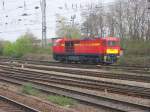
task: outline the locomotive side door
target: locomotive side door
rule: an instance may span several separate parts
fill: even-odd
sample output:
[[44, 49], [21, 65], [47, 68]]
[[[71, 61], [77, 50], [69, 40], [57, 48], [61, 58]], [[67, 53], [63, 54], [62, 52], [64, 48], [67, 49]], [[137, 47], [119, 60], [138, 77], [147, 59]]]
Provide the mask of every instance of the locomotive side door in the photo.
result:
[[70, 54], [74, 53], [74, 41], [66, 41], [65, 44], [65, 49], [66, 53], [72, 53]]

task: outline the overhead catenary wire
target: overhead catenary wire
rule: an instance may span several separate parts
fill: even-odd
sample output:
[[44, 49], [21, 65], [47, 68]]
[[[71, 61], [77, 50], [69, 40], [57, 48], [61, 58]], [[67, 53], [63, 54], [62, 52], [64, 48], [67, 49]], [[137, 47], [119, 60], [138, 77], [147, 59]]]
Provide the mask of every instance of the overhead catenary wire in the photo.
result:
[[[70, 12], [68, 11], [64, 13], [60, 13], [61, 15], [65, 15], [64, 14], [66, 15], [67, 14], [79, 12], [82, 10], [74, 11], [74, 10]], [[39, 2], [37, 1], [31, 4], [29, 4], [33, 6], [33, 4]], [[51, 16], [55, 16], [55, 14], [51, 14], [53, 15], [48, 15]], [[30, 15], [35, 15], [32, 13], [30, 13]], [[13, 11], [12, 8], [11, 11]], [[27, 9], [30, 10], [32, 9]], [[84, 10], [86, 9], [81, 9]], [[15, 9], [16, 11], [16, 8]], [[10, 11], [9, 12], [10, 14]], [[39, 13], [40, 15], [40, 12]], [[9, 14], [8, 13], [8, 15], [9, 15]], [[29, 6], [29, 5], [28, 5], [28, 6]]]
[[[41, 30], [41, 28], [28, 28], [26, 29], [20, 29], [7, 31], [0, 31], [0, 34], [6, 33], [10, 33], [23, 32], [29, 30]], [[48, 27], [49, 29], [53, 29], [53, 27]]]
[[[27, 2], [22, 4], [19, 6], [25, 7], [26, 5], [27, 9], [26, 10], [22, 10], [25, 9], [20, 7], [19, 9], [18, 5], [13, 11], [13, 9], [9, 9], [9, 10], [5, 8], [5, 11], [2, 10], [2, 13], [6, 14], [6, 12], [8, 16], [10, 16], [14, 14], [13, 12], [19, 11], [20, 9], [20, 13], [24, 11], [27, 11], [25, 12], [32, 15], [30, 16], [34, 16], [35, 12], [34, 15], [32, 11], [36, 6], [40, 6], [40, 4], [39, 0], [35, 2], [33, 2], [29, 4], [28, 3], [26, 0], [22, 0]], [[77, 4], [75, 4], [73, 8], [68, 10], [65, 10], [65, 12], [61, 12], [58, 14], [65, 16], [71, 16], [75, 14], [73, 13], [80, 13], [81, 11], [86, 9], [86, 8], [83, 4], [82, 7], [77, 6]], [[15, 19], [15, 18], [17, 19], [15, 20], [22, 19], [22, 21], [21, 21], [17, 23], [16, 21], [16, 25], [18, 26], [22, 24], [23, 24], [25, 25], [22, 25], [25, 26], [26, 26], [26, 25], [32, 27], [32, 23], [30, 26], [29, 24], [33, 22], [30, 22], [31, 18], [34, 18], [32, 17], [26, 16], [26, 18], [26, 22], [28, 22], [29, 23], [25, 24], [24, 23], [24, 21], [25, 19], [23, 19], [21, 18], [25, 18], [25, 16], [23, 17], [20, 15], [18, 15], [19, 13], [17, 15], [17, 18], [16, 17], [14, 18], [12, 19]], [[47, 18], [48, 17], [50, 17], [53, 16], [53, 17], [57, 14], [48, 14]], [[40, 10], [37, 11], [39, 12], [35, 14], [39, 14], [39, 18], [41, 18], [41, 14]], [[15, 0], [11, 2], [10, 1], [12, 0], [5, 0], [6, 2], [9, 1], [9, 3], [14, 3], [15, 1]], [[5, 24], [4, 22], [4, 26], [6, 26], [10, 25], [11, 27], [11, 24], [7, 21], [8, 24], [6, 25]], [[37, 21], [37, 25], [38, 23], [40, 26], [41, 22], [42, 21]], [[76, 20], [81, 21], [81, 19], [78, 19], [78, 16]], [[46, 21], [46, 23], [53, 22], [51, 21]], [[77, 8], [79, 9], [80, 7], [80, 10], [74, 10]], [[47, 3], [52, 3], [49, 1], [47, 1]], [[69, 8], [69, 5], [66, 6]], [[10, 20], [11, 19], [13, 18], [11, 16]], [[53, 21], [56, 22], [56, 20]], [[50, 24], [49, 25], [50, 27]]]
[[[18, 6], [14, 8], [6, 10], [5, 8], [5, 11], [3, 10], [0, 11], [0, 13], [4, 13], [4, 14], [8, 12], [9, 13], [11, 13], [18, 10], [19, 9], [23, 9], [23, 7], [25, 6], [22, 5]], [[36, 4], [38, 3], [39, 7], [40, 6], [40, 2], [38, 1], [34, 2], [30, 3], [32, 4], [26, 4], [26, 7], [32, 6], [32, 7]], [[25, 10], [29, 10], [31, 9], [27, 9]]]

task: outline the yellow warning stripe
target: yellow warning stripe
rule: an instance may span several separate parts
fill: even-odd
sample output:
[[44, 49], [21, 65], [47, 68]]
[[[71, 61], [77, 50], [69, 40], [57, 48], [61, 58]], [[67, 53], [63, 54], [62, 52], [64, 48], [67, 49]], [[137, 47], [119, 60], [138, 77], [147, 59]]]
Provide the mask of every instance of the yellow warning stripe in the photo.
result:
[[100, 43], [92, 43], [90, 44], [75, 44], [75, 46], [100, 46]]
[[[91, 44], [74, 44], [74, 46], [100, 46], [100, 43], [93, 43]], [[64, 47], [66, 45], [64, 44], [59, 45]]]

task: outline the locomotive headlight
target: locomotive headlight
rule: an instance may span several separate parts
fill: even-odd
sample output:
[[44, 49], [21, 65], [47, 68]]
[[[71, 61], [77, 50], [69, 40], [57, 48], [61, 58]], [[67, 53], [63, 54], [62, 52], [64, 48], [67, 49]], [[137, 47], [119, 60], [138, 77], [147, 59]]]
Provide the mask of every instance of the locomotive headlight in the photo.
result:
[[118, 54], [119, 52], [119, 50], [117, 49], [107, 49], [106, 52], [108, 54]]

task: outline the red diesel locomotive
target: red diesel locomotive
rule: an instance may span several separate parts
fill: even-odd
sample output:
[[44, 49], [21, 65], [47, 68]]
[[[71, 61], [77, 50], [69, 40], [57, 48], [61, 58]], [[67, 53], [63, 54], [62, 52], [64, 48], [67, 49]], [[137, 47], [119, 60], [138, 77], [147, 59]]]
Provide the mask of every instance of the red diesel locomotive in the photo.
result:
[[101, 63], [111, 64], [115, 63], [120, 55], [120, 39], [115, 37], [106, 37], [104, 38], [97, 38], [79, 39], [70, 39], [62, 38], [56, 39], [54, 40], [52, 50], [53, 48], [53, 57], [55, 60], [65, 62], [63, 61], [70, 62], [78, 62], [85, 63], [83, 62]]

